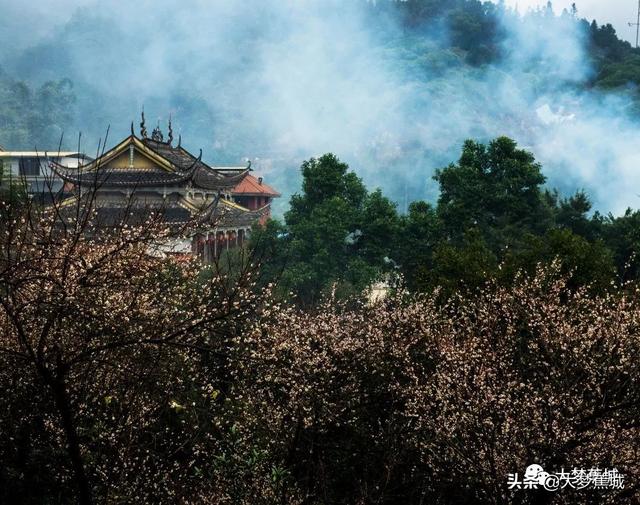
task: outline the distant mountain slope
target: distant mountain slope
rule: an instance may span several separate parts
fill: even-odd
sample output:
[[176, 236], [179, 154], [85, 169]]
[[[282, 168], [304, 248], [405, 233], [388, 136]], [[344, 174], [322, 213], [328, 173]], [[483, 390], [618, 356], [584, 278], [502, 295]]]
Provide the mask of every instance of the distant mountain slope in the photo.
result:
[[[327, 151], [339, 152], [364, 178], [367, 184], [380, 186], [402, 204], [413, 199], [433, 198], [437, 190], [430, 180], [433, 170], [452, 161], [465, 137], [487, 139], [506, 134], [536, 152], [552, 173], [549, 180], [557, 186], [605, 188], [595, 169], [631, 187], [616, 172], [627, 160], [626, 148], [605, 137], [613, 133], [612, 120], [619, 132], [633, 132], [639, 111], [640, 52], [618, 38], [613, 27], [583, 20], [575, 11], [556, 15], [548, 7], [520, 15], [500, 4], [470, 0], [309, 1], [303, 5], [272, 0], [205, 4], [188, 0], [180, 9], [167, 0], [159, 0], [151, 10], [131, 3], [120, 9], [80, 9], [50, 36], [0, 63], [6, 72], [0, 76], [0, 144], [14, 148], [57, 145], [63, 130], [67, 147], [73, 147], [81, 129], [87, 150], [93, 149], [110, 123], [112, 139], [125, 135], [144, 104], [149, 120], [165, 122], [172, 112], [176, 128], [191, 147], [202, 147], [211, 160], [235, 163], [248, 156], [270, 173], [270, 179], [285, 191], [296, 187], [300, 160]], [[601, 139], [608, 150], [586, 155], [579, 142], [593, 143], [591, 139]], [[575, 120], [574, 136], [560, 139], [562, 124]], [[608, 198], [595, 192], [596, 207]]]

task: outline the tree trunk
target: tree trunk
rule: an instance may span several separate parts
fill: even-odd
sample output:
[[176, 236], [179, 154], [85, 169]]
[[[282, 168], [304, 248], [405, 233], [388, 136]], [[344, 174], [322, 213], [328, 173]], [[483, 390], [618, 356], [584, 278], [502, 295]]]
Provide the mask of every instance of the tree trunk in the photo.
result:
[[69, 400], [65, 385], [63, 379], [54, 379], [53, 388], [56, 405], [60, 414], [67, 443], [67, 450], [72, 466], [76, 483], [78, 488], [78, 501], [80, 505], [92, 505], [92, 498], [89, 483], [85, 470], [80, 448], [79, 438], [77, 433]]

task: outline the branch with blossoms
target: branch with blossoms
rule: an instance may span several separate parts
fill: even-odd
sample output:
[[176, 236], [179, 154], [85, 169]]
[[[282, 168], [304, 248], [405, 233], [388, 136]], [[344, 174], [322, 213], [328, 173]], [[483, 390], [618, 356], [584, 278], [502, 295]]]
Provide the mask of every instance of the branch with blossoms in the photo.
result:
[[[221, 340], [229, 339], [254, 311], [257, 305], [252, 276], [256, 266], [250, 252], [232, 283], [213, 265], [207, 278], [201, 277], [203, 267], [196, 257], [182, 261], [156, 253], [166, 243], [179, 238], [194, 236], [203, 226], [215, 227], [216, 223], [210, 220], [205, 224], [198, 213], [183, 223], [166, 225], [164, 208], [154, 209], [139, 205], [134, 190], [115, 216], [101, 217], [97, 196], [106, 168], [98, 167], [93, 185], [77, 188], [75, 197], [63, 199], [49, 188], [49, 204], [42, 206], [33, 200], [0, 203], [0, 354], [6, 366], [23, 368], [25, 381], [42, 384], [42, 398], [51, 410], [50, 423], [66, 450], [70, 469], [70, 481], [75, 483], [78, 501], [83, 504], [93, 503], [96, 473], [87, 469], [87, 459], [95, 458], [83, 437], [90, 398], [86, 382], [88, 370], [95, 375], [112, 373], [126, 362], [136, 362], [142, 354], [152, 361], [180, 348], [185, 354], [198, 351], [220, 356], [222, 352], [212, 343], [216, 334]], [[151, 376], [160, 372], [156, 366], [146, 369]]]

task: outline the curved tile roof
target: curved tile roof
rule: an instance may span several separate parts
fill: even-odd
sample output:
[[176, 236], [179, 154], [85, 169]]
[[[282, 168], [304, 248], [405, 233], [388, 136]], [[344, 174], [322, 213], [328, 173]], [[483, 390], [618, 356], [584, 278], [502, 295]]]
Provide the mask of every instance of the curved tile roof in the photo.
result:
[[[101, 187], [128, 187], [134, 188], [154, 186], [173, 186], [191, 183], [194, 187], [212, 191], [229, 190], [237, 186], [248, 173], [248, 169], [232, 174], [217, 170], [209, 166], [201, 160], [201, 153], [197, 158], [180, 146], [174, 147], [167, 143], [146, 138], [141, 140], [134, 136], [130, 136], [118, 145], [91, 162], [76, 169], [70, 169], [54, 160], [50, 162], [51, 168], [63, 179], [68, 182], [85, 186], [97, 184]], [[109, 167], [110, 163], [127, 150], [131, 146], [152, 161], [153, 167], [141, 169], [135, 168]]]
[[232, 192], [233, 195], [260, 196], [278, 197], [282, 195], [270, 186], [262, 182], [251, 174], [247, 174], [237, 185]]

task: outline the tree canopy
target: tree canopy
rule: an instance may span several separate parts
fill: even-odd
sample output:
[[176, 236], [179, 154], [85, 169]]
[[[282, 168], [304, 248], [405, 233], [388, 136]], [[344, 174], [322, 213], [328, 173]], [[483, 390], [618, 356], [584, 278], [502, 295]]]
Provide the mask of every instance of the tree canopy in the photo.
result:
[[0, 71], [0, 138], [4, 146], [14, 150], [53, 149], [59, 146], [65, 128], [69, 125], [74, 114], [75, 95], [72, 82], [64, 78], [58, 81], [49, 81], [35, 88], [23, 81], [14, 80]]
[[348, 297], [361, 294], [376, 281], [389, 281], [402, 274], [404, 284], [411, 290], [429, 292], [439, 287], [447, 296], [460, 290], [479, 289], [491, 278], [509, 284], [519, 272], [533, 274], [540, 263], [549, 264], [558, 259], [572, 286], [584, 286], [599, 292], [607, 291], [613, 282], [638, 278], [636, 252], [639, 246], [634, 225], [639, 213], [630, 211], [618, 218], [591, 212], [591, 202], [583, 190], [565, 198], [546, 186], [542, 167], [531, 153], [518, 147], [512, 139], [501, 137], [486, 144], [470, 140], [464, 143], [459, 161], [436, 171], [434, 178], [439, 183], [440, 195], [436, 203], [413, 201], [405, 215], [398, 213], [396, 206], [378, 190], [370, 192], [348, 166], [331, 153], [302, 163], [302, 192], [293, 196], [284, 223], [271, 222], [253, 238], [268, 259], [264, 267], [267, 278], [278, 279], [282, 297], [288, 300], [290, 292], [302, 306], [316, 305], [325, 296]]
[[[318, 302], [322, 294], [334, 288], [345, 295], [357, 293], [367, 287], [385, 267], [389, 241], [396, 236], [400, 222], [395, 205], [379, 191], [368, 192], [360, 178], [333, 154], [326, 154], [316, 159], [312, 158], [301, 165], [303, 193], [292, 195], [290, 209], [285, 215], [285, 232], [272, 225], [270, 229], [272, 244], [275, 233], [280, 235], [278, 258], [286, 263], [280, 282], [281, 288], [284, 292], [292, 291], [303, 305]], [[260, 241], [267, 240], [263, 233], [258, 235]]]

